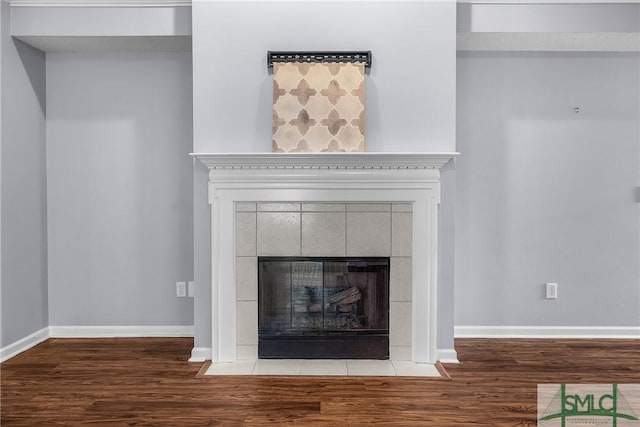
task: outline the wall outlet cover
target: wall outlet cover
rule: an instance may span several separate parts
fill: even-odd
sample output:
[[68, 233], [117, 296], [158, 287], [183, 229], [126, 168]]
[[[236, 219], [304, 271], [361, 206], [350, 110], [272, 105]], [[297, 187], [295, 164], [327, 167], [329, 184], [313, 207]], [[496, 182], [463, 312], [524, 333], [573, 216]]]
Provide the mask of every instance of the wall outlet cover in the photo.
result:
[[186, 297], [187, 295], [187, 289], [186, 282], [176, 282], [176, 297]]

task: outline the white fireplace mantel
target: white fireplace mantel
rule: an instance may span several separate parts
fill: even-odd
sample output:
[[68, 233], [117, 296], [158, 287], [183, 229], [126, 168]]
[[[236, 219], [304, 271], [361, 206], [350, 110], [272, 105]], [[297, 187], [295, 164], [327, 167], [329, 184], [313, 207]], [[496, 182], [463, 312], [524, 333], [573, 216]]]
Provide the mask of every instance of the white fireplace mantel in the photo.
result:
[[235, 202], [372, 202], [411, 203], [413, 207], [413, 259], [421, 261], [412, 263], [412, 361], [427, 363], [436, 363], [438, 208], [440, 197], [440, 168], [458, 153], [370, 153], [195, 153], [191, 155], [209, 167], [209, 201], [211, 205], [212, 233], [212, 357], [214, 361], [227, 362], [236, 360]]
[[341, 153], [330, 153], [196, 153], [192, 154], [212, 170], [227, 169], [269, 169], [273, 168], [294, 169], [414, 169], [439, 169], [459, 153], [401, 153], [387, 152]]

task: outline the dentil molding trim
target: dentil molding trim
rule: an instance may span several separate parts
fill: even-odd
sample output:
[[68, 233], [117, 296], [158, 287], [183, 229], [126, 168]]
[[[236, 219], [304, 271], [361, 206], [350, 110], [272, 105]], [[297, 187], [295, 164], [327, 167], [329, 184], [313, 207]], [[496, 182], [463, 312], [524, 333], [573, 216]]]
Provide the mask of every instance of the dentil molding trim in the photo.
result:
[[450, 160], [460, 154], [453, 152], [431, 153], [422, 153], [366, 152], [364, 153], [192, 153], [191, 156], [197, 158], [211, 170], [224, 169], [337, 169], [351, 170], [374, 169], [380, 170], [409, 169], [439, 169]]

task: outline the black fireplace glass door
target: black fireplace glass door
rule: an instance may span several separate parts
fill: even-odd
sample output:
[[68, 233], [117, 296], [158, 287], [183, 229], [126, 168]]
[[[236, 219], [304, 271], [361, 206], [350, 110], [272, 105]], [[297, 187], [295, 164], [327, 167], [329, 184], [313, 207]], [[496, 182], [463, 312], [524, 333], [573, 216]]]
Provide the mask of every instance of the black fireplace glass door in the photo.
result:
[[300, 259], [261, 259], [259, 263], [259, 332], [263, 334], [284, 335], [303, 333], [325, 332], [330, 333], [366, 331], [388, 331], [388, 259], [378, 260], [301, 260]]
[[388, 358], [389, 284], [389, 258], [312, 258], [290, 257], [260, 257], [258, 261], [258, 289], [259, 358]]
[[274, 333], [277, 331], [291, 331], [291, 296], [292, 292], [291, 285], [291, 262], [274, 260], [268, 263], [261, 263], [259, 270], [259, 332], [270, 333]]
[[329, 332], [352, 331], [388, 331], [388, 260], [369, 260], [325, 261], [324, 266], [324, 330]]
[[308, 332], [321, 331], [323, 327], [323, 266], [322, 262], [312, 261], [295, 261], [291, 263], [291, 283], [292, 313], [291, 332], [296, 331], [304, 331]]

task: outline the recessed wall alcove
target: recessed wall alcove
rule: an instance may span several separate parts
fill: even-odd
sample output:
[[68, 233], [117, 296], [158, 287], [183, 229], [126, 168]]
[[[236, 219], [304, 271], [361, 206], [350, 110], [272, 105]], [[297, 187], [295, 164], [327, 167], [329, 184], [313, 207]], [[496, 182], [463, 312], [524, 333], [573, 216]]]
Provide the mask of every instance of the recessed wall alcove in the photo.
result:
[[[211, 206], [212, 236], [212, 361], [227, 362], [253, 357], [252, 341], [242, 341], [255, 330], [256, 338], [258, 329], [257, 302], [238, 300], [238, 292], [243, 292], [238, 280], [247, 271], [238, 264], [244, 246], [251, 245], [260, 246], [260, 237], [255, 228], [246, 235], [241, 227], [242, 217], [257, 226], [259, 204], [297, 204], [301, 216], [303, 204], [342, 205], [346, 207], [388, 205], [391, 220], [393, 206], [400, 210], [410, 208], [410, 230], [409, 243], [401, 246], [410, 248], [410, 259], [419, 261], [410, 263], [410, 296], [403, 306], [391, 302], [389, 308], [390, 326], [389, 339], [392, 350], [394, 341], [393, 319], [404, 315], [410, 335], [403, 351], [391, 352], [390, 359], [429, 363], [436, 362], [438, 209], [440, 198], [440, 167], [454, 157], [455, 153], [344, 153], [288, 154], [257, 153], [253, 154], [193, 154], [209, 168], [209, 202]], [[249, 259], [259, 253], [247, 252], [247, 258], [239, 262], [254, 262]], [[264, 253], [260, 255], [276, 255], [295, 256], [295, 253]], [[345, 254], [349, 256], [364, 256], [369, 254], [363, 252]], [[255, 204], [255, 212], [245, 210]], [[389, 252], [393, 246], [390, 240]]]

